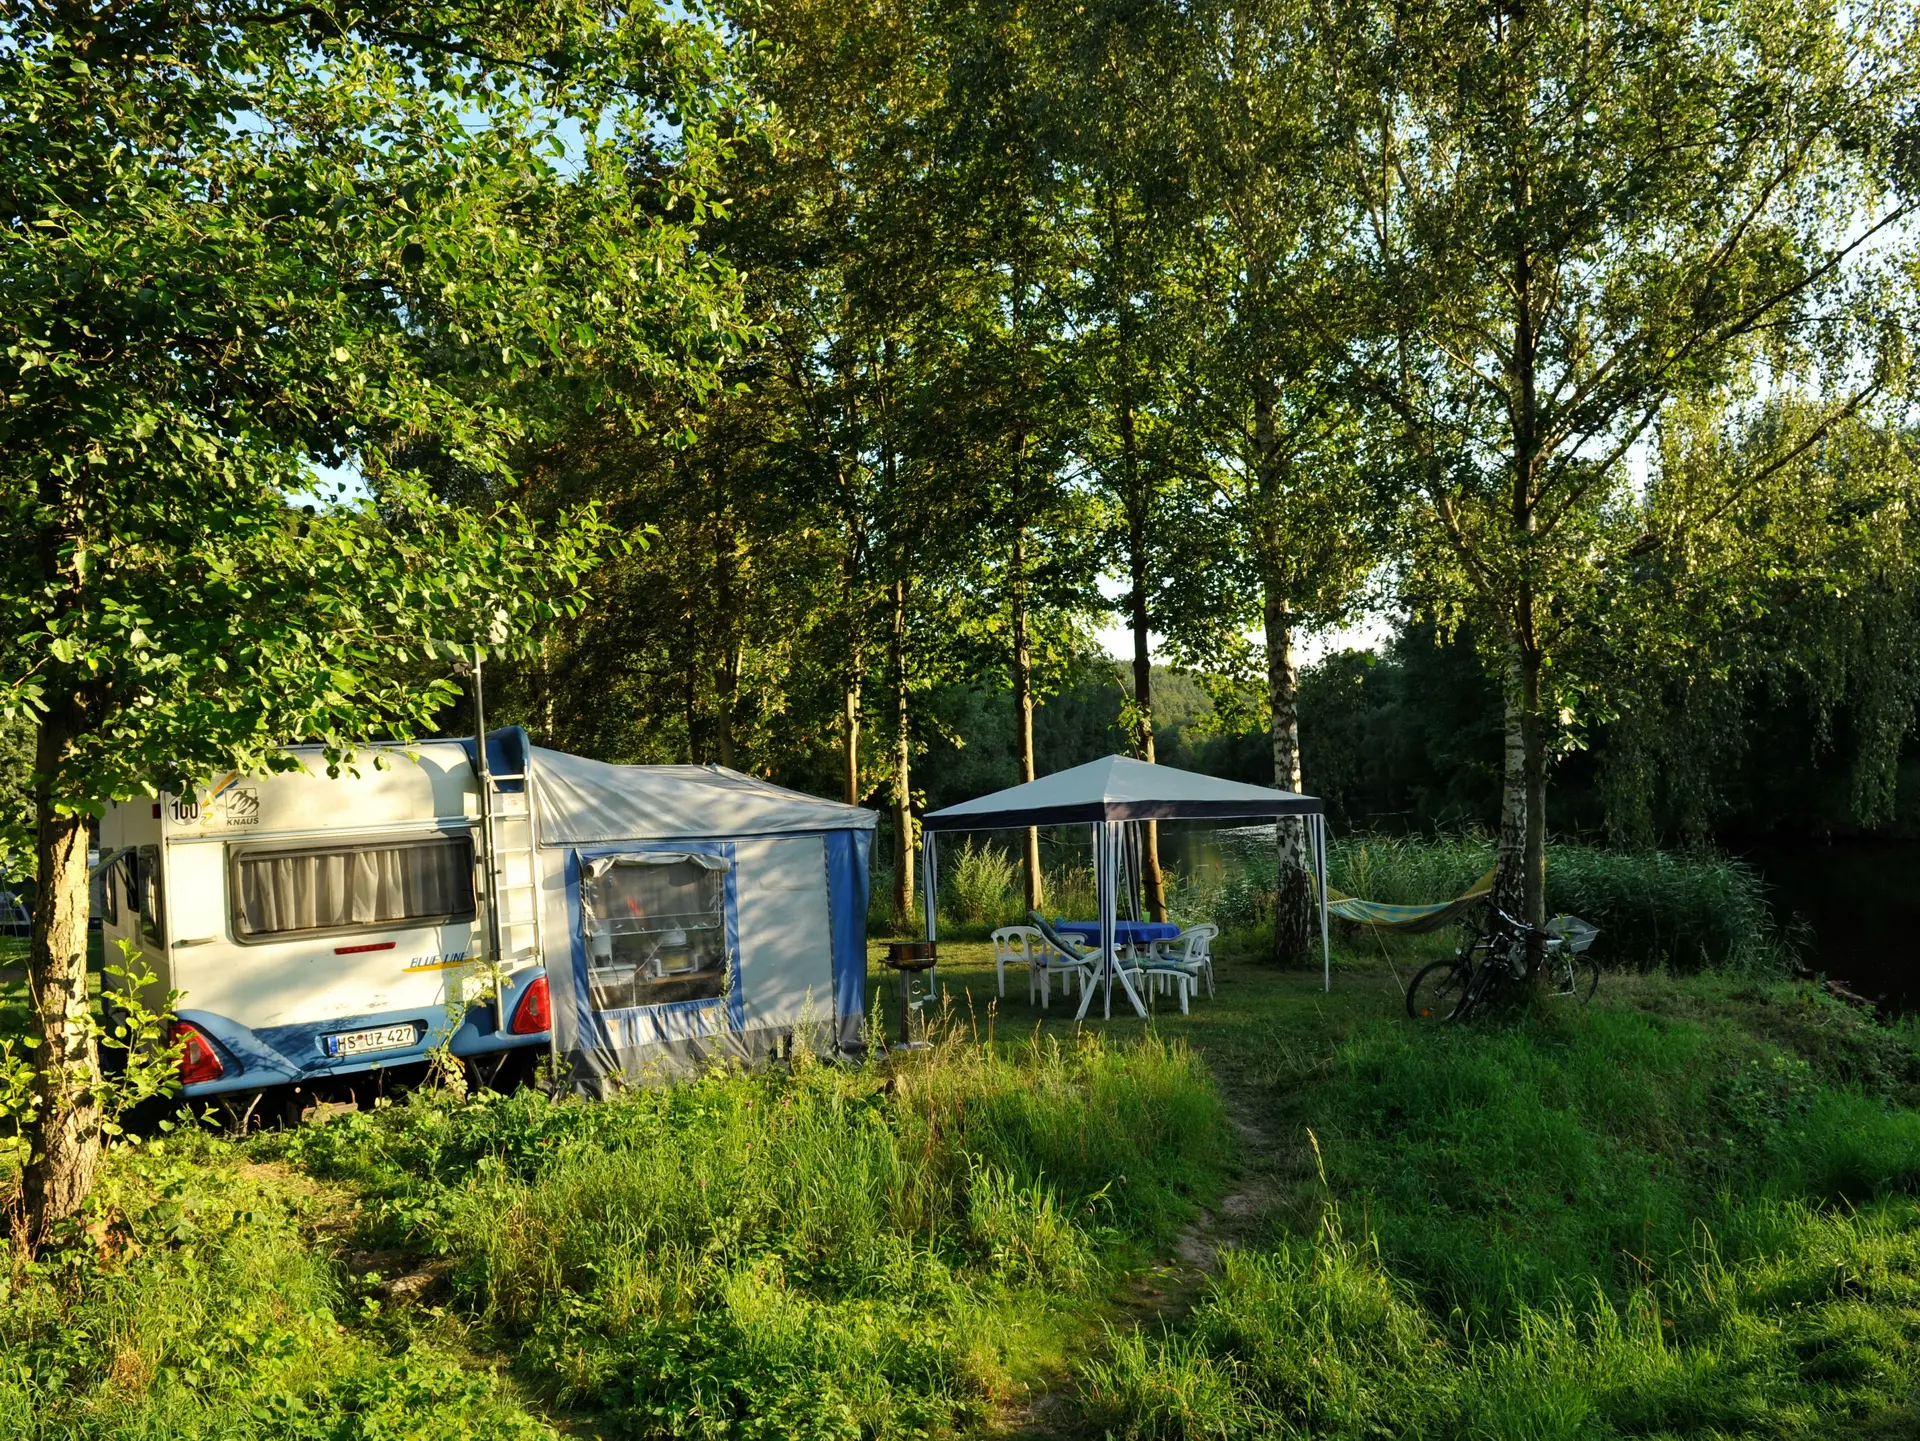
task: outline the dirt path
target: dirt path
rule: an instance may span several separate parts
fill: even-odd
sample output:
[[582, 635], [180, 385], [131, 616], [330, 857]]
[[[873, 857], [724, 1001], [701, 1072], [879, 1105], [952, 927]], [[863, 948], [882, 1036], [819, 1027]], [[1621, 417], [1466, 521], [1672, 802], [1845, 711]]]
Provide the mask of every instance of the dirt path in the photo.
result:
[[[1242, 1171], [1216, 1206], [1201, 1209], [1177, 1234], [1168, 1258], [1131, 1278], [1116, 1300], [1112, 1323], [1137, 1329], [1178, 1322], [1198, 1303], [1207, 1279], [1219, 1270], [1222, 1250], [1248, 1243], [1261, 1229], [1266, 1216], [1279, 1202], [1287, 1175], [1296, 1168], [1243, 1098], [1244, 1090], [1215, 1063], [1215, 1079], [1225, 1100], [1229, 1120], [1241, 1142]], [[1075, 1434], [1074, 1380], [1070, 1375], [1055, 1375], [1003, 1414], [995, 1433], [1008, 1437], [1055, 1438]]]
[[1122, 1315], [1136, 1325], [1179, 1319], [1196, 1303], [1207, 1278], [1219, 1270], [1221, 1250], [1247, 1242], [1278, 1198], [1277, 1176], [1281, 1158], [1269, 1133], [1252, 1117], [1243, 1101], [1228, 1100], [1229, 1119], [1241, 1140], [1244, 1170], [1224, 1197], [1213, 1208], [1202, 1208], [1178, 1233], [1168, 1259], [1132, 1281], [1122, 1305]]

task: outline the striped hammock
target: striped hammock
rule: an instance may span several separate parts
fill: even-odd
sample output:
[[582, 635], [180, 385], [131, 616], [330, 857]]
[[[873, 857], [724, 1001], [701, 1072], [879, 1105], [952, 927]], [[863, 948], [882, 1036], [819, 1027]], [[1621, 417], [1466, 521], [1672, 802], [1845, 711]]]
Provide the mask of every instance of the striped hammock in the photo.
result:
[[1427, 933], [1445, 928], [1491, 894], [1495, 872], [1491, 869], [1464, 893], [1450, 901], [1431, 905], [1394, 905], [1364, 900], [1347, 895], [1328, 886], [1328, 913], [1349, 922], [1375, 929], [1411, 934]]

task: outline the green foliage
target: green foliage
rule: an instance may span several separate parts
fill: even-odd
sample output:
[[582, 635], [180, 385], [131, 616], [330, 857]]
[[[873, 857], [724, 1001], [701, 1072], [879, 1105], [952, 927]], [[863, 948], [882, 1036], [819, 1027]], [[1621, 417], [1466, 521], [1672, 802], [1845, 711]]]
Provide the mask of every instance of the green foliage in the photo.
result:
[[[1664, 851], [1628, 851], [1557, 842], [1549, 848], [1548, 912], [1576, 914], [1602, 928], [1593, 953], [1607, 965], [1766, 968], [1777, 966], [1781, 954], [1758, 877], [1742, 862], [1725, 858]], [[1494, 866], [1494, 847], [1485, 837], [1461, 836], [1436, 840], [1401, 837], [1350, 838], [1334, 843], [1329, 860], [1331, 885], [1347, 893], [1391, 904], [1434, 904], [1462, 893]]]
[[991, 842], [978, 845], [969, 837], [940, 878], [941, 898], [953, 916], [962, 923], [976, 925], [999, 920], [1004, 914], [1020, 876], [1019, 864], [1007, 850]]
[[200, 1441], [245, 1441], [269, 1435], [289, 1441], [533, 1441], [555, 1435], [494, 1378], [430, 1341], [399, 1338], [397, 1347], [342, 1325], [354, 1316], [353, 1296], [334, 1263], [311, 1243], [312, 1198], [239, 1161], [228, 1146], [188, 1129], [139, 1148], [111, 1152], [83, 1238], [14, 1269], [0, 1306], [0, 1429], [25, 1441], [132, 1441], [136, 1438], [193, 1437]]
[[[372, 737], [419, 735], [453, 696], [443, 648], [525, 651], [547, 624], [582, 609], [581, 577], [616, 538], [590, 503], [538, 523], [504, 493], [549, 404], [602, 408], [616, 376], [699, 393], [740, 333], [727, 272], [696, 248], [717, 131], [716, 37], [702, 25], [573, 3], [485, 16], [459, 4], [353, 10], [140, 0], [97, 13], [34, 3], [17, 12], [0, 55], [0, 291], [0, 524], [0, 715], [31, 714], [38, 729], [34, 825], [45, 856], [85, 854], [81, 825], [110, 801], [186, 788], [221, 767], [266, 773], [299, 765], [288, 745], [315, 741], [336, 770]], [[39, 878], [35, 1024], [46, 1046], [26, 1184], [30, 1231], [83, 1194], [99, 1139], [88, 1099], [97, 1057], [84, 1034], [85, 873], [68, 862]], [[479, 477], [483, 506], [449, 505], [427, 481], [450, 471]], [[0, 811], [0, 854], [24, 841], [16, 817]]]
[[[404, 32], [369, 14], [343, 28], [308, 12], [223, 4], [189, 18], [149, 5], [77, 28], [57, 9], [29, 7], [0, 68], [0, 190], [16, 222], [0, 255], [8, 295], [0, 498], [13, 537], [0, 578], [5, 708], [33, 710], [60, 735], [53, 801], [65, 813], [233, 764], [262, 764], [293, 738], [348, 748], [371, 730], [422, 725], [451, 694], [444, 682], [397, 684], [392, 672], [434, 638], [511, 647], [578, 602], [572, 587], [604, 535], [590, 515], [543, 530], [510, 505], [479, 516], [437, 503], [414, 464], [423, 448], [499, 481], [527, 416], [513, 394], [536, 365], [565, 373], [585, 360], [700, 383], [710, 350], [726, 341], [724, 276], [686, 254], [695, 230], [639, 208], [599, 131], [648, 126], [653, 104], [708, 65], [703, 32], [642, 16], [597, 36], [585, 11], [473, 35], [454, 12], [415, 11]], [[694, 119], [665, 198], [698, 210], [702, 118]], [[551, 162], [553, 135], [571, 119], [590, 137], [585, 166], [571, 173]], [[313, 465], [354, 461], [374, 503], [318, 479]], [[559, 73], [551, 68], [561, 36], [583, 47]]]
[[[1027, 924], [1028, 915], [1018, 861], [990, 846], [982, 846], [979, 859], [971, 859], [965, 882], [943, 870], [941, 882], [941, 936], [950, 939], [980, 939], [998, 927]], [[1051, 917], [1090, 919], [1097, 911], [1095, 884], [1090, 861], [1066, 861], [1043, 872], [1044, 910]], [[876, 937], [895, 933], [887, 896], [892, 872], [881, 868], [873, 873], [869, 910], [869, 933]], [[923, 934], [920, 906], [916, 900], [905, 934], [917, 937]], [[1181, 893], [1178, 876], [1169, 874], [1170, 896]], [[965, 887], [965, 900], [953, 890], [957, 882]]]
[[[169, 1036], [177, 993], [168, 993], [155, 1007], [147, 1001], [159, 984], [151, 965], [130, 942], [121, 941], [121, 961], [102, 967], [116, 993], [104, 1024], [89, 1011], [82, 1025], [83, 1039], [89, 1039], [107, 1059], [106, 1074], [92, 1086], [103, 1136], [139, 1144], [139, 1134], [129, 1134], [125, 1123], [130, 1113], [147, 1102], [179, 1093], [180, 1048]], [[41, 1059], [41, 1038], [31, 1035], [0, 1035], [0, 1214], [16, 1214], [18, 1201], [14, 1181], [27, 1157], [33, 1125], [40, 1117], [46, 1091], [34, 1062]]]
[[1436, 1357], [1437, 1330], [1404, 1284], [1388, 1276], [1372, 1243], [1347, 1240], [1337, 1210], [1327, 1209], [1317, 1240], [1292, 1242], [1270, 1252], [1229, 1251], [1186, 1328], [1161, 1340], [1143, 1331], [1114, 1339], [1111, 1354], [1085, 1368], [1084, 1401], [1091, 1420], [1111, 1435], [1130, 1438], [1277, 1436], [1360, 1437], [1405, 1433], [1409, 1422], [1426, 1410], [1440, 1379], [1429, 1366]]
[[[1686, 970], [1721, 968], [1771, 974], [1778, 971], [1789, 950], [1772, 922], [1760, 880], [1740, 861], [1710, 855], [1657, 851], [1626, 851], [1561, 841], [1549, 848], [1548, 911], [1575, 914], [1601, 927], [1593, 954], [1603, 965]], [[1470, 834], [1433, 838], [1387, 835], [1335, 839], [1329, 853], [1329, 884], [1344, 893], [1389, 904], [1420, 905], [1444, 902], [1464, 893], [1494, 866], [1494, 843], [1484, 836]], [[1225, 864], [1183, 888], [1181, 906], [1191, 919], [1210, 919], [1230, 930], [1258, 926], [1270, 919], [1277, 864], [1269, 831], [1251, 828], [1222, 835]]]
[[894, 1437], [975, 1424], [1025, 1349], [1072, 1320], [1122, 1260], [1166, 1239], [1194, 1200], [1216, 1188], [1225, 1136], [1223, 1110], [1191, 1054], [1153, 1042], [1112, 1050], [1091, 1036], [1072, 1046], [1034, 1041], [1004, 1054], [949, 1038], [929, 1057], [886, 1073], [800, 1065], [790, 1074], [714, 1074], [680, 1088], [636, 1091], [609, 1103], [554, 1102], [531, 1090], [454, 1107], [433, 1096], [254, 1145], [328, 1179], [349, 1181], [375, 1198], [374, 1241], [450, 1257], [457, 1307], [516, 1354], [517, 1375], [552, 1401], [626, 1432]]
[[1479, 1033], [1420, 1034], [1392, 1022], [1367, 1025], [1323, 1058], [1286, 1057], [1262, 1077], [1277, 1097], [1306, 1096], [1326, 1173], [1295, 1202], [1320, 1217], [1316, 1235], [1229, 1256], [1190, 1320], [1169, 1335], [1122, 1338], [1083, 1375], [1090, 1415], [1112, 1435], [1129, 1437], [1455, 1435], [1518, 1437], [1631, 1434], [1822, 1437], [1865, 1415], [1903, 1406], [1920, 1374], [1909, 1321], [1920, 1291], [1920, 1118], [1825, 1061], [1756, 1039], [1749, 1030], [1758, 1007], [1814, 1006], [1818, 1029], [1870, 1031], [1855, 1014], [1788, 987], [1766, 996], [1710, 980], [1657, 993], [1662, 1011], [1706, 1010], [1697, 1021], [1601, 1006], [1574, 1018]]

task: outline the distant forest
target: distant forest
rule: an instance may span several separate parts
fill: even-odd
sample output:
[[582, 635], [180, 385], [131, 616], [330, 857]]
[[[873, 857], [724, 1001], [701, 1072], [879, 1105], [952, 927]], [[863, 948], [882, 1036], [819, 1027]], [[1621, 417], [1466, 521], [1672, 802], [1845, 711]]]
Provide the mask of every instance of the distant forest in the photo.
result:
[[[1465, 633], [1445, 637], [1430, 621], [1406, 621], [1381, 649], [1332, 652], [1301, 672], [1300, 713], [1303, 783], [1328, 803], [1331, 822], [1342, 832], [1431, 832], [1496, 826], [1500, 806], [1501, 698]], [[1776, 832], [1920, 837], [1920, 757], [1910, 739], [1901, 752], [1892, 816], [1870, 826], [1861, 823], [1854, 802], [1861, 758], [1850, 706], [1827, 707], [1805, 687], [1750, 688], [1732, 700], [1738, 720], [1688, 766], [1653, 787], [1652, 839], [1671, 844], [1760, 839]], [[1012, 700], [1004, 686], [953, 683], [934, 690], [924, 711], [928, 731], [916, 774], [928, 809], [936, 808], [1016, 782]], [[1270, 737], [1247, 695], [1239, 724], [1223, 723], [1207, 687], [1191, 673], [1154, 667], [1156, 751], [1160, 762], [1257, 784], [1272, 784]], [[1077, 661], [1071, 682], [1035, 710], [1036, 769], [1042, 774], [1127, 749], [1121, 709], [1132, 688], [1130, 666], [1089, 650]], [[1550, 828], [1558, 835], [1632, 840], [1607, 831], [1611, 759], [1605, 727], [1561, 758], [1551, 799]], [[831, 794], [835, 757], [792, 766], [780, 779]]]

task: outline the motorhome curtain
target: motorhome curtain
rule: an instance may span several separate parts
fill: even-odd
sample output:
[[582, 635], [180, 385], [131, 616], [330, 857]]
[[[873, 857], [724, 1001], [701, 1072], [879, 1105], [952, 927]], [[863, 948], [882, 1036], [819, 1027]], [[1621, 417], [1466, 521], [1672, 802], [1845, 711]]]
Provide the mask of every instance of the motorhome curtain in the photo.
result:
[[322, 851], [241, 854], [234, 868], [241, 933], [247, 936], [339, 929], [416, 919], [472, 915], [472, 849], [466, 837]]

